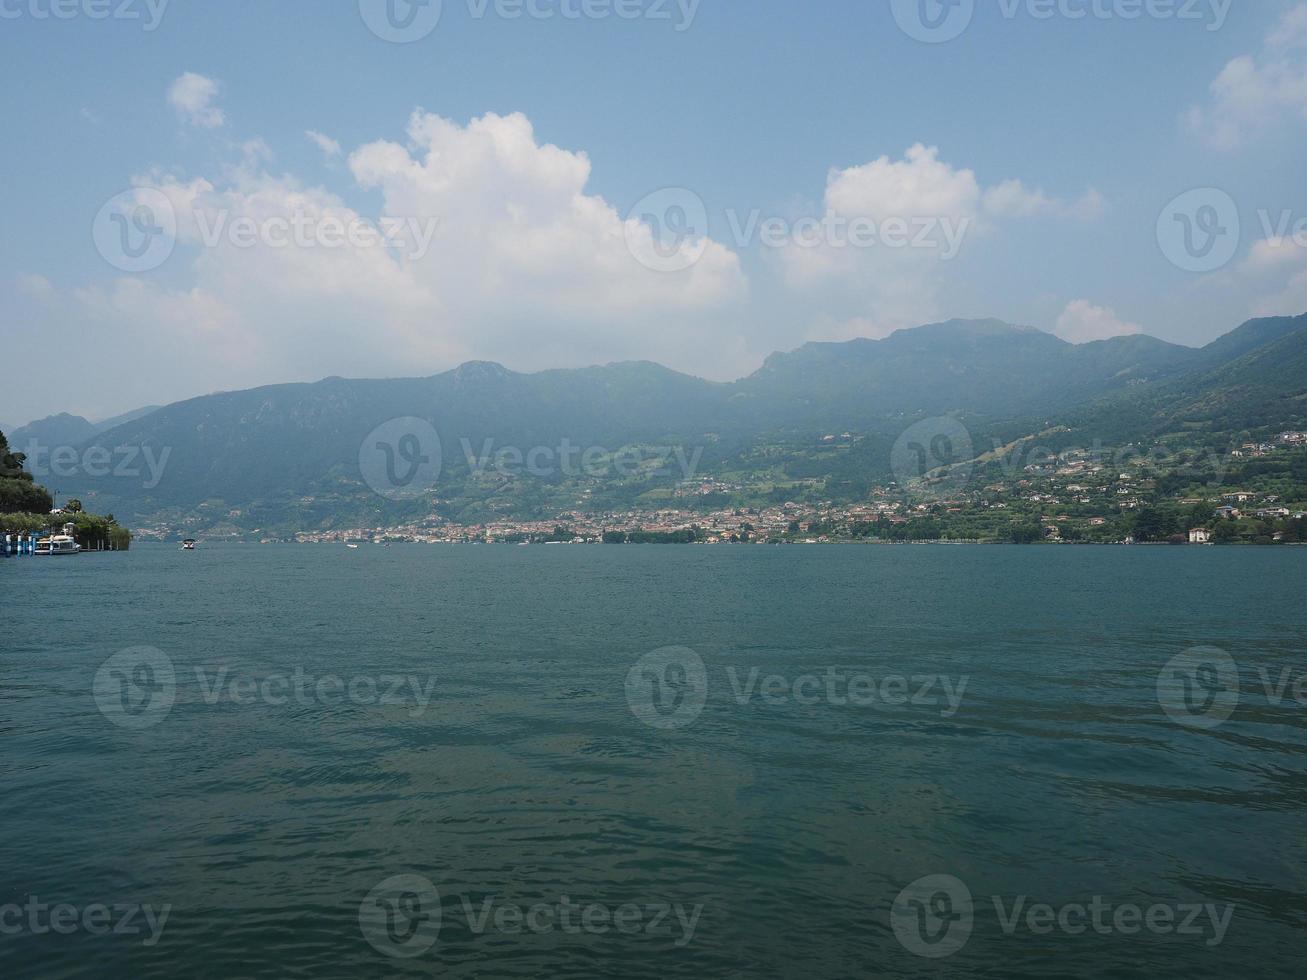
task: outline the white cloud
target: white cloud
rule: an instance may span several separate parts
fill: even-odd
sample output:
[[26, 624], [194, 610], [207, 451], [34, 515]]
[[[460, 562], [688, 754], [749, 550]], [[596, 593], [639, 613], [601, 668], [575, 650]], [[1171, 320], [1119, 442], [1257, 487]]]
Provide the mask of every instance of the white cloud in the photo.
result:
[[1269, 237], [1255, 243], [1246, 258], [1236, 271], [1235, 279], [1258, 296], [1248, 313], [1253, 316], [1300, 315], [1307, 311], [1307, 242], [1300, 236]]
[[[720, 244], [706, 241], [701, 261], [681, 273], [658, 273], [636, 262], [626, 243], [652, 237], [648, 227], [629, 223], [604, 199], [586, 192], [591, 164], [585, 155], [538, 142], [527, 117], [487, 115], [463, 125], [419, 111], [411, 118], [405, 144], [383, 141], [357, 148], [347, 159], [358, 190], [380, 189], [384, 204], [376, 215], [363, 215], [338, 194], [265, 169], [266, 147], [245, 145], [238, 166], [203, 176], [155, 174], [137, 180], [163, 190], [177, 214], [178, 246], [163, 274], [121, 279], [73, 291], [47, 304], [49, 319], [90, 322], [123, 341], [119, 350], [154, 349], [189, 392], [322, 377], [330, 374], [410, 376], [432, 373], [469, 359], [494, 359], [523, 370], [644, 357], [708, 375], [730, 376], [746, 365], [737, 306], [747, 289], [737, 256]], [[398, 220], [393, 249], [371, 241], [324, 241], [323, 228], [375, 227], [383, 217]], [[285, 244], [286, 225], [295, 221], [310, 229], [311, 245]], [[256, 228], [252, 240], [237, 230]]]
[[319, 132], [312, 130], [307, 130], [305, 136], [317, 146], [328, 159], [340, 157], [343, 149], [339, 142]]
[[1192, 107], [1184, 116], [1190, 128], [1212, 146], [1227, 150], [1237, 149], [1258, 133], [1288, 118], [1307, 120], [1307, 4], [1300, 4], [1287, 13], [1267, 37], [1259, 55], [1242, 55], [1230, 61], [1211, 84], [1209, 103]]
[[999, 218], [1058, 217], [1092, 220], [1101, 216], [1105, 209], [1105, 201], [1098, 191], [1091, 189], [1076, 201], [1068, 202], [1048, 195], [1041, 190], [1028, 189], [1020, 179], [1010, 179], [990, 188], [984, 194], [983, 203], [986, 212]]
[[1103, 212], [1102, 198], [1092, 190], [1077, 202], [1066, 202], [1012, 179], [985, 189], [973, 171], [942, 161], [938, 148], [915, 144], [897, 161], [885, 156], [868, 164], [830, 172], [823, 201], [824, 211], [848, 220], [871, 219], [883, 229], [888, 219], [907, 221], [913, 241], [898, 249], [882, 242], [868, 247], [826, 242], [811, 248], [793, 243], [780, 251], [779, 264], [786, 283], [796, 289], [820, 290], [825, 312], [815, 319], [808, 331], [809, 339], [838, 340], [856, 336], [882, 337], [899, 329], [938, 319], [944, 311], [943, 288], [966, 258], [972, 241], [997, 233], [1004, 219], [1038, 216], [1087, 220]]
[[523, 115], [486, 115], [463, 126], [432, 114], [417, 111], [410, 120], [408, 135], [413, 151], [386, 140], [362, 147], [349, 155], [349, 166], [361, 188], [382, 190], [386, 214], [436, 216], [441, 222], [439, 255], [426, 263], [426, 277], [443, 282], [443, 293], [457, 316], [476, 315], [487, 329], [492, 321], [522, 324], [523, 318], [598, 323], [608, 336], [625, 329], [614, 318], [644, 323], [654, 316], [710, 308], [742, 297], [744, 282], [736, 254], [710, 240], [697, 264], [680, 273], [656, 273], [635, 262], [626, 241], [653, 237], [644, 225], [631, 225], [605, 200], [585, 193], [591, 166], [587, 155], [537, 143], [530, 121]]
[[215, 129], [224, 125], [226, 121], [225, 113], [213, 104], [218, 94], [219, 86], [215, 80], [192, 72], [187, 72], [174, 81], [168, 90], [168, 103], [186, 123], [198, 128]]
[[1055, 335], [1073, 344], [1084, 344], [1120, 336], [1140, 334], [1144, 331], [1139, 325], [1121, 320], [1112, 309], [1094, 305], [1086, 300], [1073, 300], [1065, 309], [1058, 318], [1054, 331]]

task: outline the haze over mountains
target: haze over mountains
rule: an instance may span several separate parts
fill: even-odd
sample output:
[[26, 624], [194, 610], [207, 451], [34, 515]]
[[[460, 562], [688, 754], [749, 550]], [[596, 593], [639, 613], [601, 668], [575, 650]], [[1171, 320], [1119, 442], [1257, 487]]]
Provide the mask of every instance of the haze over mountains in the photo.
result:
[[[1066, 439], [1136, 441], [1176, 434], [1207, 439], [1267, 426], [1292, 427], [1307, 414], [1307, 317], [1253, 320], [1200, 350], [1137, 335], [1076, 346], [1041, 331], [993, 320], [953, 321], [902, 331], [886, 339], [811, 345], [771, 356], [757, 372], [732, 384], [704, 381], [645, 361], [520, 375], [495, 364], [475, 362], [429, 378], [374, 380], [330, 379], [208, 395], [147, 412], [84, 435], [88, 422], [63, 415], [17, 431], [11, 442], [21, 451], [33, 437], [42, 445], [95, 449], [120, 460], [127, 451], [165, 462], [155, 482], [142, 464], [140, 476], [67, 474], [52, 480], [62, 496], [75, 494], [127, 520], [168, 513], [175, 517], [200, 507], [229, 516], [237, 525], [312, 524], [431, 510], [431, 501], [396, 506], [371, 492], [359, 476], [359, 447], [375, 428], [391, 419], [413, 417], [430, 421], [441, 437], [443, 470], [435, 496], [470, 499], [479, 494], [475, 458], [505, 447], [621, 447], [631, 445], [689, 446], [702, 451], [699, 470], [707, 472], [766, 446], [801, 447], [829, 433], [857, 435], [855, 489], [889, 472], [889, 447], [908, 426], [924, 418], [951, 415], [968, 426], [979, 452], [993, 443], [1057, 427]], [[810, 460], [791, 464], [809, 477], [835, 476]]]

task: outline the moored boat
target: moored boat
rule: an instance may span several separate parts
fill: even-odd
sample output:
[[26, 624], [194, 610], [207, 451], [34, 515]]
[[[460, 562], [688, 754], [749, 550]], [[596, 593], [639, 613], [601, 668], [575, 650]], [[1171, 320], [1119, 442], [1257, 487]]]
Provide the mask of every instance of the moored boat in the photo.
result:
[[82, 549], [75, 539], [74, 534], [76, 528], [75, 524], [66, 524], [63, 529], [63, 533], [38, 540], [36, 546], [34, 554], [38, 556], [59, 556], [76, 555], [80, 553]]

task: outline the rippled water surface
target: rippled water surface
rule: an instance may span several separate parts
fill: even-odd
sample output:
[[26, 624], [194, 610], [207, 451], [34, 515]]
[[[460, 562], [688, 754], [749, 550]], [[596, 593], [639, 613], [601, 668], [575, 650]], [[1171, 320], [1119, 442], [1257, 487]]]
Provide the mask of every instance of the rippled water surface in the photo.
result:
[[[874, 547], [293, 547], [141, 545], [126, 554], [0, 562], [0, 976], [938, 977], [1300, 976], [1307, 949], [1307, 708], [1296, 697], [1307, 669], [1307, 550]], [[1237, 666], [1237, 702], [1198, 725], [1162, 710], [1158, 673], [1191, 647], [1223, 650]], [[45, 930], [32, 905], [90, 907], [168, 909], [160, 932], [138, 911], [137, 935]], [[1184, 921], [1189, 906], [1205, 908], [1184, 933], [1112, 918], [1122, 905]], [[418, 681], [392, 697], [372, 703], [391, 675]], [[1098, 899], [1107, 909], [1096, 929], [1073, 910]], [[1218, 942], [1206, 910], [1232, 909]], [[1026, 912], [1044, 903], [1063, 919], [1048, 924]]]

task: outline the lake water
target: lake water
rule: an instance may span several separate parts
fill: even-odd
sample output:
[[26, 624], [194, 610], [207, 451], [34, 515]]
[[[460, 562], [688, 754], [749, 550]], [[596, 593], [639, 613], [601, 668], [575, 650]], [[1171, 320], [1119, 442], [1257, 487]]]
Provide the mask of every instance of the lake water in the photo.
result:
[[166, 546], [142, 544], [126, 554], [0, 562], [0, 976], [941, 977], [1300, 976], [1307, 948], [1307, 665], [1307, 550], [912, 547], [490, 547]]

